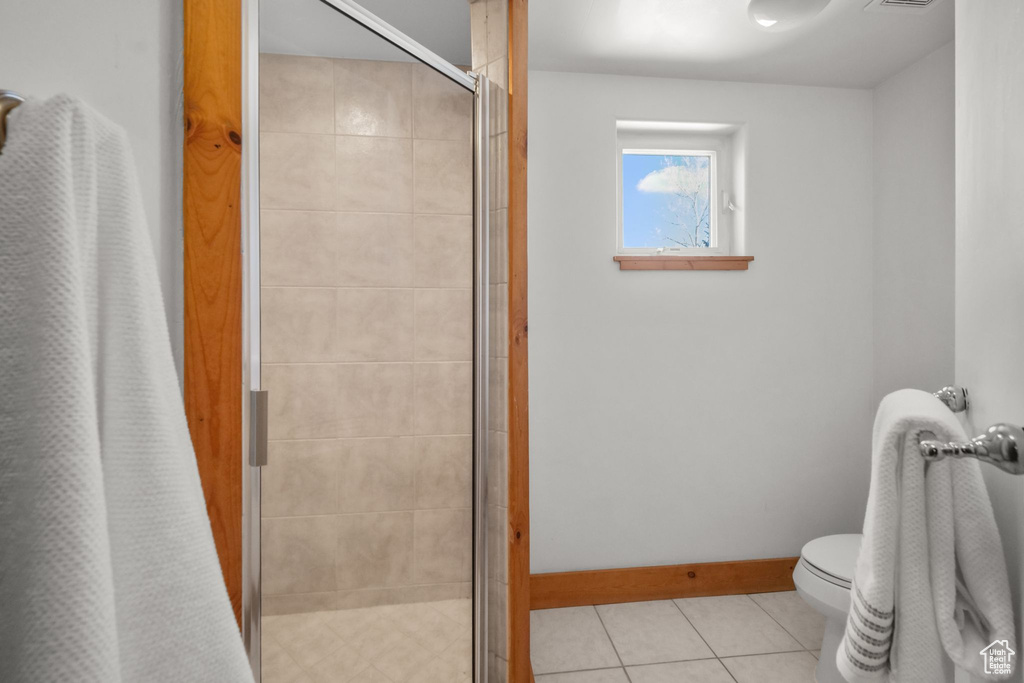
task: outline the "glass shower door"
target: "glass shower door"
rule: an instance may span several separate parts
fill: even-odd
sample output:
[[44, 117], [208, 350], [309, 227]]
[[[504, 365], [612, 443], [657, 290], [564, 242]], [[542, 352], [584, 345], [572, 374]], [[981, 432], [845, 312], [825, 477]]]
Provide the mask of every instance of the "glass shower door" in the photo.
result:
[[[486, 79], [477, 80], [426, 51], [356, 5], [340, 1], [264, 2], [260, 5], [259, 66], [258, 229], [250, 233], [250, 316], [250, 383], [268, 394], [267, 465], [253, 468], [249, 479], [248, 558], [247, 622], [251, 651], [266, 683], [299, 679], [457, 682], [484, 679], [485, 614], [488, 282]], [[433, 58], [434, 68], [409, 56]]]

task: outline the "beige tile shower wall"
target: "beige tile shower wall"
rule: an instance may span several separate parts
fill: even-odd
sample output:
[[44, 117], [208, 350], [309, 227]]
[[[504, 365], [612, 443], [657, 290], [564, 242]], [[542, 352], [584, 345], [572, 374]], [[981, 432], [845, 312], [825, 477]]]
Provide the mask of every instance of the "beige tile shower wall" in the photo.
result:
[[261, 55], [261, 121], [262, 381], [270, 396], [270, 461], [263, 474], [263, 582], [265, 614], [470, 596], [472, 527], [472, 95], [419, 64]]
[[507, 625], [508, 583], [507, 563], [508, 533], [507, 515], [508, 493], [507, 421], [508, 417], [508, 242], [507, 221], [508, 193], [507, 86], [508, 82], [507, 33], [508, 0], [475, 0], [470, 4], [473, 70], [487, 76], [492, 82], [490, 93], [490, 166], [489, 170], [490, 234], [490, 385], [489, 389], [490, 433], [490, 461], [488, 467], [488, 668], [490, 683], [506, 683], [508, 676], [508, 629]]

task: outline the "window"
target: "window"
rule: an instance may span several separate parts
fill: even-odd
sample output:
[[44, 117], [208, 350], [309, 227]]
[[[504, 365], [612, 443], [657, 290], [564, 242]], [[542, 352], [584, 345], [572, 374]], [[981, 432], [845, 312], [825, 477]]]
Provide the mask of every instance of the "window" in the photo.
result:
[[620, 205], [618, 249], [622, 254], [666, 253], [689, 254], [700, 250], [705, 253], [718, 252], [718, 212], [716, 204], [717, 180], [717, 153], [713, 150], [687, 150], [622, 148], [620, 160]]
[[747, 129], [744, 123], [680, 122], [633, 119], [616, 121], [616, 155], [607, 159], [616, 165], [616, 214], [609, 214], [607, 240], [609, 251], [615, 246], [612, 259], [623, 270], [653, 271], [660, 270], [746, 270], [753, 257], [745, 254], [747, 221], [744, 205], [747, 183]]

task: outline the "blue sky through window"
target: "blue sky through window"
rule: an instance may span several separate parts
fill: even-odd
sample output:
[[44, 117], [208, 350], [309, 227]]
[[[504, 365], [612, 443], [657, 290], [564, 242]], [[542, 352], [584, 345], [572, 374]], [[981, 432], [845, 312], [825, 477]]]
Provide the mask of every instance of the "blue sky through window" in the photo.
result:
[[627, 248], [647, 248], [710, 247], [710, 224], [710, 156], [700, 155], [642, 154], [624, 152], [622, 158], [622, 206], [623, 246]]

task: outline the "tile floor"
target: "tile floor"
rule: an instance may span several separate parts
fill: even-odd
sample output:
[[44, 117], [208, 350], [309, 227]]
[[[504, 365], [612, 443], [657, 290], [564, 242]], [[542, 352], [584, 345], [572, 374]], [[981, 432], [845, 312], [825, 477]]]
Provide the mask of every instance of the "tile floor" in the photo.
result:
[[263, 617], [263, 683], [470, 683], [472, 675], [472, 613], [470, 600], [450, 600], [435, 602]]
[[794, 592], [698, 598], [541, 610], [531, 613], [531, 641], [532, 661], [537, 683], [815, 683], [814, 673], [824, 628], [824, 619]]

